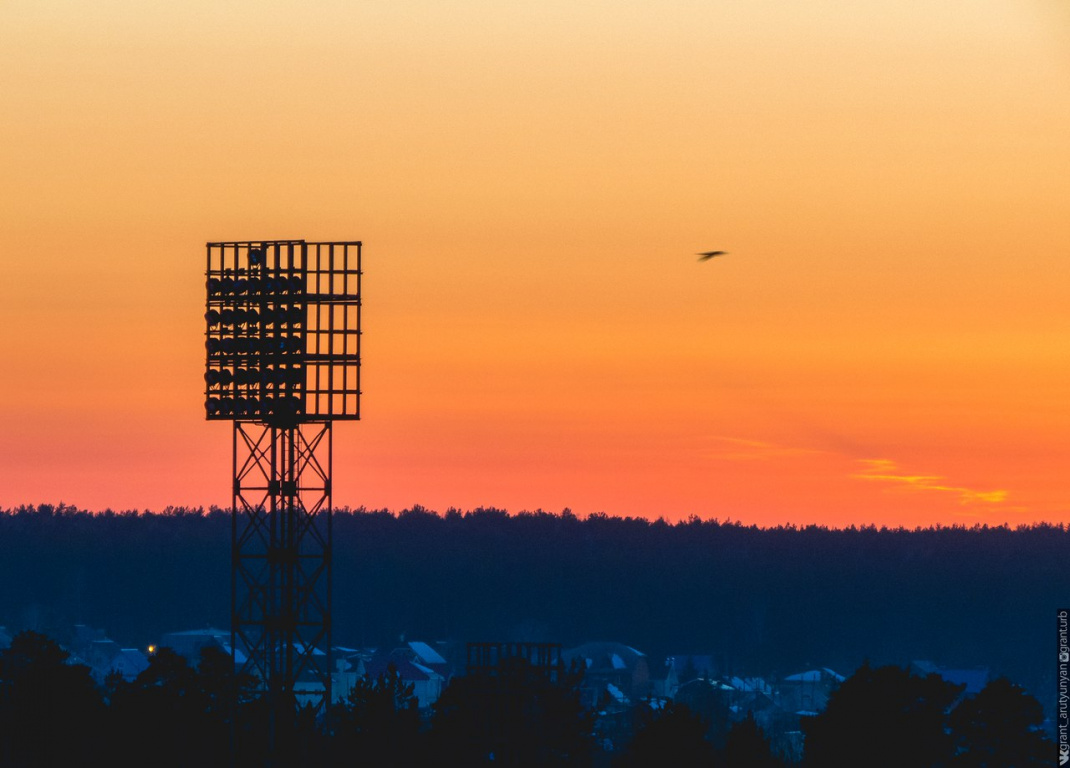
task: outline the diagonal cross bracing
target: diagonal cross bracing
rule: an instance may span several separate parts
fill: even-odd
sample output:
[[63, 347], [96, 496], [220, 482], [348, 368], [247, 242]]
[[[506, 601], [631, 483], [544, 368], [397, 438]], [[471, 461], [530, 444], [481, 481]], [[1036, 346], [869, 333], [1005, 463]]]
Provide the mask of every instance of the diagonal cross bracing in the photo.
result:
[[232, 553], [232, 620], [234, 648], [245, 656], [240, 670], [256, 676], [278, 711], [294, 706], [311, 706], [321, 713], [330, 699], [330, 593], [331, 545], [330, 422], [308, 423], [285, 427], [245, 422], [234, 422], [234, 491]]

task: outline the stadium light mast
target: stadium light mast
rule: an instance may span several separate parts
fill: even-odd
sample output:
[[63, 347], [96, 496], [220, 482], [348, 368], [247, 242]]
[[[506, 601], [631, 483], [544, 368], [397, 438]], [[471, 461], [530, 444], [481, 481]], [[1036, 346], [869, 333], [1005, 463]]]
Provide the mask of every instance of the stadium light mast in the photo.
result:
[[272, 754], [284, 754], [298, 705], [312, 707], [319, 717], [331, 703], [332, 422], [360, 419], [361, 281], [361, 241], [307, 242], [299, 239], [207, 243], [207, 277], [205, 404], [207, 420], [233, 422], [232, 496], [231, 647], [237, 671], [254, 675], [267, 699]]

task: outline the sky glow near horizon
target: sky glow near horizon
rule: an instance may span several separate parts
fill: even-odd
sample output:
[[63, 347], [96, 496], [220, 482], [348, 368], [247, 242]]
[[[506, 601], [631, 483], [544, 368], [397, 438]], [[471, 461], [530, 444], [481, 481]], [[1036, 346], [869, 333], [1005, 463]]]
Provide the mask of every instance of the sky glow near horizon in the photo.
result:
[[[1, 353], [6, 363], [0, 386], [0, 506], [61, 501], [92, 509], [229, 504], [230, 428], [203, 421], [204, 242], [253, 238], [362, 239], [366, 247], [362, 422], [335, 428], [335, 504], [376, 508], [489, 506], [682, 519], [692, 515], [756, 523], [917, 525], [1067, 521], [1070, 417], [1070, 246], [1070, 15], [1064, 2], [787, 2], [393, 3], [191, 2], [165, 7], [117, 0], [92, 4], [39, 1], [0, 4], [0, 120]], [[730, 255], [700, 265], [693, 254], [712, 248]]]

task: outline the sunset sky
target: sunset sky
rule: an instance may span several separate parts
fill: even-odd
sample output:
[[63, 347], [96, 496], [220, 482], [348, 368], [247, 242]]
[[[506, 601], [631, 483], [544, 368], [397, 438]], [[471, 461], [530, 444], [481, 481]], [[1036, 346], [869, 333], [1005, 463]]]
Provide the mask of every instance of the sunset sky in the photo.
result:
[[[364, 241], [364, 420], [335, 427], [335, 504], [378, 508], [491, 506], [680, 519], [692, 515], [753, 523], [926, 525], [1070, 521], [1070, 12], [1066, 0], [585, 2], [288, 2], [0, 1], [0, 356], [0, 506], [62, 501], [92, 510], [230, 504], [230, 426], [203, 420], [205, 241], [274, 238]], [[731, 253], [700, 265], [693, 254], [713, 248]]]

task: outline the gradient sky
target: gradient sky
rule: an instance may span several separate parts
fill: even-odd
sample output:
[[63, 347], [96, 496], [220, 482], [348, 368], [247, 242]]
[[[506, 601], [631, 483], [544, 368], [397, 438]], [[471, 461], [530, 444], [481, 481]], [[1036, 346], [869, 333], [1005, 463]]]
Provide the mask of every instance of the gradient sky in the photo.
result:
[[[0, 506], [59, 501], [98, 510], [229, 503], [230, 427], [203, 421], [204, 241], [263, 238], [362, 239], [365, 244], [364, 421], [335, 429], [335, 504], [374, 507], [496, 507], [781, 523], [922, 525], [1067, 521], [1070, 453], [1070, 12], [1064, 0], [587, 2], [183, 2], [7, 0], [0, 2], [0, 356]], [[732, 253], [700, 265], [692, 254], [711, 248]]]

